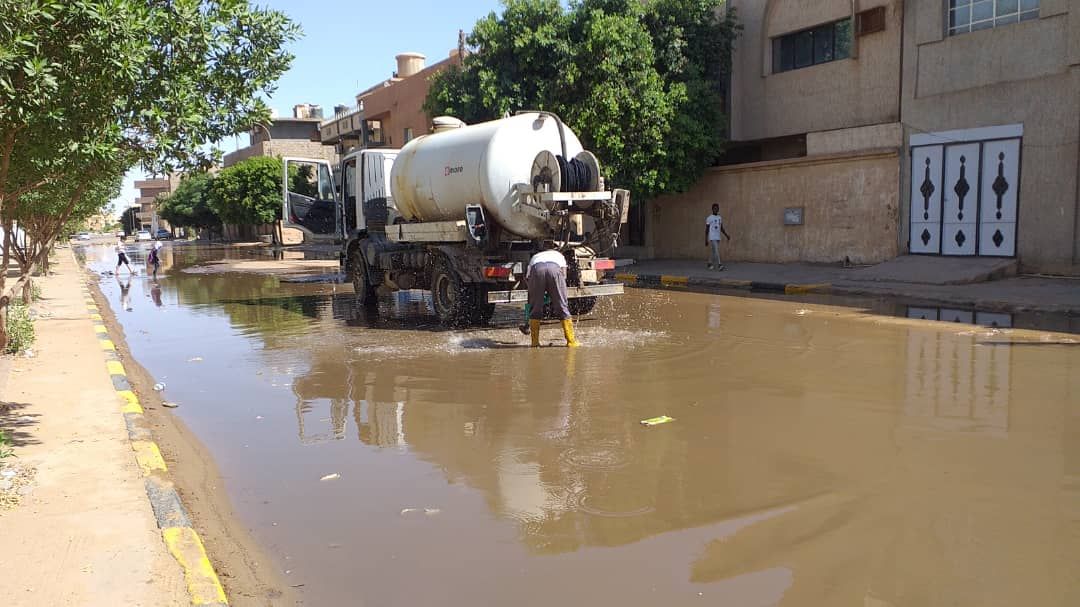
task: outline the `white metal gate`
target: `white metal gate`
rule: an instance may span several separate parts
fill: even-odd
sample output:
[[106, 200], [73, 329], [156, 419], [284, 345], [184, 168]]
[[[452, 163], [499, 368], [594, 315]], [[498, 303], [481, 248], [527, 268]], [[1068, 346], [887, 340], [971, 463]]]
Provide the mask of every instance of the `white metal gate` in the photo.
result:
[[[950, 137], [961, 137], [966, 133], [974, 135], [995, 135], [995, 129], [974, 129], [968, 132], [953, 132], [912, 137], [909, 251], [916, 254], [1014, 257], [1016, 253], [1019, 178], [1021, 159], [1021, 137], [1010, 137], [967, 141]], [[1016, 129], [1005, 129], [1010, 135]]]

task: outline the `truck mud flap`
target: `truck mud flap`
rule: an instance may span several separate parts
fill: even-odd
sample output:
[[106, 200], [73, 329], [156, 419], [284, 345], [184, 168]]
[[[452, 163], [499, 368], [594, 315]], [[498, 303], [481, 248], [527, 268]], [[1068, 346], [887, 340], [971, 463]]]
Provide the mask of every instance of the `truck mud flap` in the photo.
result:
[[[587, 297], [593, 297], [619, 295], [624, 293], [624, 285], [620, 283], [593, 285], [581, 287], [568, 287], [568, 299]], [[513, 290], [511, 291], [492, 291], [487, 294], [487, 303], [524, 303], [528, 301], [528, 290]]]

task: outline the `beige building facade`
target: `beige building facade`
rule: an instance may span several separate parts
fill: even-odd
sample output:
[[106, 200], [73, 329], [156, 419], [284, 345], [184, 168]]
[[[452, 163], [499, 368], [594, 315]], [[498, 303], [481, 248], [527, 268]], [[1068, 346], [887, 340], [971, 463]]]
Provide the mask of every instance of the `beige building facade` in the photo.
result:
[[907, 0], [904, 29], [902, 120], [904, 124], [903, 193], [902, 242], [911, 252], [950, 255], [991, 255], [1017, 258], [1023, 270], [1072, 274], [1080, 273], [1080, 19], [1080, 0], [1026, 0], [990, 3], [993, 7], [954, 0]]
[[1076, 274], [1080, 257], [1080, 0], [731, 0], [744, 29], [735, 46], [728, 106], [730, 146], [724, 158], [689, 193], [653, 200], [648, 214], [645, 257], [704, 258], [703, 220], [713, 202], [719, 203], [733, 240], [722, 244], [727, 259], [769, 262], [801, 261], [875, 263], [903, 254], [1017, 257], [1023, 269]]
[[139, 190], [139, 195], [135, 201], [139, 208], [136, 215], [141, 229], [149, 231], [155, 237], [159, 229], [163, 229], [171, 231], [172, 227], [157, 214], [157, 198], [162, 195], [170, 193], [174, 191], [179, 182], [179, 175], [171, 176], [152, 176], [142, 180], [135, 180], [134, 187]]
[[321, 139], [324, 144], [336, 146], [339, 153], [344, 154], [355, 148], [387, 147], [400, 148], [413, 138], [430, 133], [432, 122], [423, 107], [429, 90], [432, 77], [454, 65], [460, 65], [461, 48], [452, 50], [448, 57], [429, 66], [423, 54], [411, 52], [402, 53], [396, 56], [396, 69], [390, 77], [356, 94], [356, 106], [337, 106], [335, 115], [320, 124]]

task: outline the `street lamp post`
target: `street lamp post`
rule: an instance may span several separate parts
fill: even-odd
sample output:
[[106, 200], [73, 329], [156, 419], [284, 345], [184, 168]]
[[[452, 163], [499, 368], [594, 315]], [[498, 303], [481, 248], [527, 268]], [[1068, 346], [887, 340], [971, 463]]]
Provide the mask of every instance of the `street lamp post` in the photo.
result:
[[255, 123], [253, 129], [254, 131], [254, 127], [258, 127], [263, 129], [267, 136], [267, 141], [272, 141], [272, 135], [270, 131], [266, 125], [259, 123]]

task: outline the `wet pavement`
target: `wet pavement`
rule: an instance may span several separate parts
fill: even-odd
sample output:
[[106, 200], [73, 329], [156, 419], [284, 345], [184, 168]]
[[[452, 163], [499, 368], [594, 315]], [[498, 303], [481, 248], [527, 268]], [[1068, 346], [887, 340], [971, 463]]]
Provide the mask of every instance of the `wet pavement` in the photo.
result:
[[[311, 605], [873, 605], [1080, 605], [1080, 337], [1068, 335], [892, 318], [846, 306], [639, 289], [602, 304], [577, 326], [584, 348], [530, 348], [515, 327], [521, 310], [501, 307], [492, 328], [448, 332], [438, 326], [418, 293], [383, 300], [377, 317], [354, 306], [349, 285], [286, 283], [271, 275], [183, 273], [185, 267], [229, 256], [248, 259], [258, 252], [166, 246], [160, 285], [142, 275], [143, 253], [132, 255], [140, 274], [129, 281], [105, 275], [101, 283], [137, 360], [161, 383], [179, 415], [215, 457], [239, 516]], [[100, 247], [85, 249], [91, 269], [112, 271], [113, 253]], [[639, 421], [664, 414], [675, 420], [648, 428]], [[542, 340], [561, 343], [558, 326], [547, 325]]]

